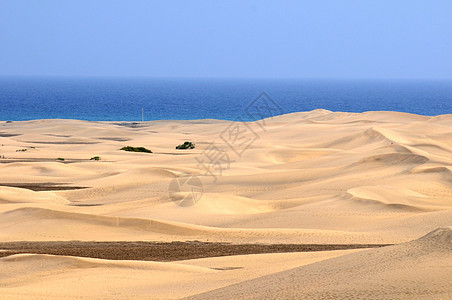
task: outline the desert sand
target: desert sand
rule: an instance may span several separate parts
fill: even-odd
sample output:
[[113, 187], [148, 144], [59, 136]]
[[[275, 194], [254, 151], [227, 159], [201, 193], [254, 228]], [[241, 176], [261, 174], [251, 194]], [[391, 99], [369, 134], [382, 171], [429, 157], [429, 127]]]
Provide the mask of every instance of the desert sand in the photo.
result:
[[[327, 251], [237, 255], [168, 261], [113, 260], [85, 257], [29, 253], [6, 255], [0, 259], [0, 298], [79, 298], [90, 299], [157, 298], [161, 299], [191, 297], [198, 299], [239, 298], [279, 298], [446, 299], [452, 296], [452, 115], [432, 117], [392, 112], [345, 113], [316, 110], [309, 112], [294, 113], [248, 123], [214, 120], [131, 122], [93, 122], [73, 120], [41, 120], [18, 122], [0, 122], [0, 243], [24, 241], [150, 241], [157, 242], [190, 241], [239, 244], [394, 244], [386, 247]], [[154, 153], [121, 152], [123, 146], [147, 147]], [[194, 142], [196, 149], [175, 150], [184, 141]], [[185, 183], [180, 190], [174, 189], [174, 182]], [[190, 185], [194, 177], [201, 185]], [[100, 161], [89, 160], [100, 155]]]

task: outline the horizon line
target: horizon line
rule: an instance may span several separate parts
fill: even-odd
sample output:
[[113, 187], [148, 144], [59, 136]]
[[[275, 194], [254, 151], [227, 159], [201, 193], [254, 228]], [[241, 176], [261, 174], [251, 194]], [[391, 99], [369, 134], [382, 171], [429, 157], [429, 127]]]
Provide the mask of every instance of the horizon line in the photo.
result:
[[79, 79], [142, 79], [165, 80], [269, 80], [273, 81], [290, 80], [316, 80], [349, 81], [353, 80], [360, 81], [370, 81], [368, 80], [377, 81], [452, 81], [452, 78], [431, 78], [412, 77], [414, 78], [406, 77], [359, 77], [239, 77], [217, 76], [171, 76], [132, 75], [4, 75], [0, 74], [0, 79]]

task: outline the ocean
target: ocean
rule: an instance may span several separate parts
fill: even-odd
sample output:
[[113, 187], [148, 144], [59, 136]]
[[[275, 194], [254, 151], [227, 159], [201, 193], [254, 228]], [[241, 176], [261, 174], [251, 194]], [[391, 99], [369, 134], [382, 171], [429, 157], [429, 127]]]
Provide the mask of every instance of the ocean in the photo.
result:
[[259, 117], [243, 113], [249, 105], [264, 91], [279, 109], [278, 114], [312, 110], [321, 108], [333, 111], [353, 112], [376, 111], [398, 111], [431, 116], [445, 114], [452, 114], [452, 81], [392, 80], [302, 80], [186, 79], [116, 78], [10, 78], [2, 77], [0, 81], [0, 120], [16, 121], [38, 119], [76, 119], [98, 121], [141, 121], [143, 115], [145, 121], [167, 119], [201, 119], [252, 120]]

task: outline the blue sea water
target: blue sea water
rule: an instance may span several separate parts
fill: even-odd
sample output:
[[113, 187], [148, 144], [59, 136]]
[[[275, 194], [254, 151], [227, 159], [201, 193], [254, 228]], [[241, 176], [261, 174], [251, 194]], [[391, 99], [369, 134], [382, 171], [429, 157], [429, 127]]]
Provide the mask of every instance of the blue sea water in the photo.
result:
[[0, 120], [13, 120], [48, 119], [53, 118], [104, 121], [140, 121], [144, 109], [144, 120], [175, 119], [220, 119], [235, 120], [239, 117], [247, 121], [254, 118], [244, 114], [244, 108], [263, 92], [267, 93], [280, 108], [282, 113], [305, 111], [321, 108], [333, 111], [359, 112], [368, 111], [398, 111], [426, 115], [452, 114], [452, 81], [388, 80], [216, 80], [203, 79], [95, 78], [0, 78]]

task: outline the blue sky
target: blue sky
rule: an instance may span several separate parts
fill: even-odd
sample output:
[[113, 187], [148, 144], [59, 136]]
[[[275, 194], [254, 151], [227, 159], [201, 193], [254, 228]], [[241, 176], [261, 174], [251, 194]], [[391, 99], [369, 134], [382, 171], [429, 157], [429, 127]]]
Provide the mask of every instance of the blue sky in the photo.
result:
[[452, 1], [368, 1], [364, 0], [348, 1], [208, 1], [61, 1], [41, 1], [0, 0], [0, 76], [124, 76], [191, 77], [268, 78], [403, 78], [452, 79]]

